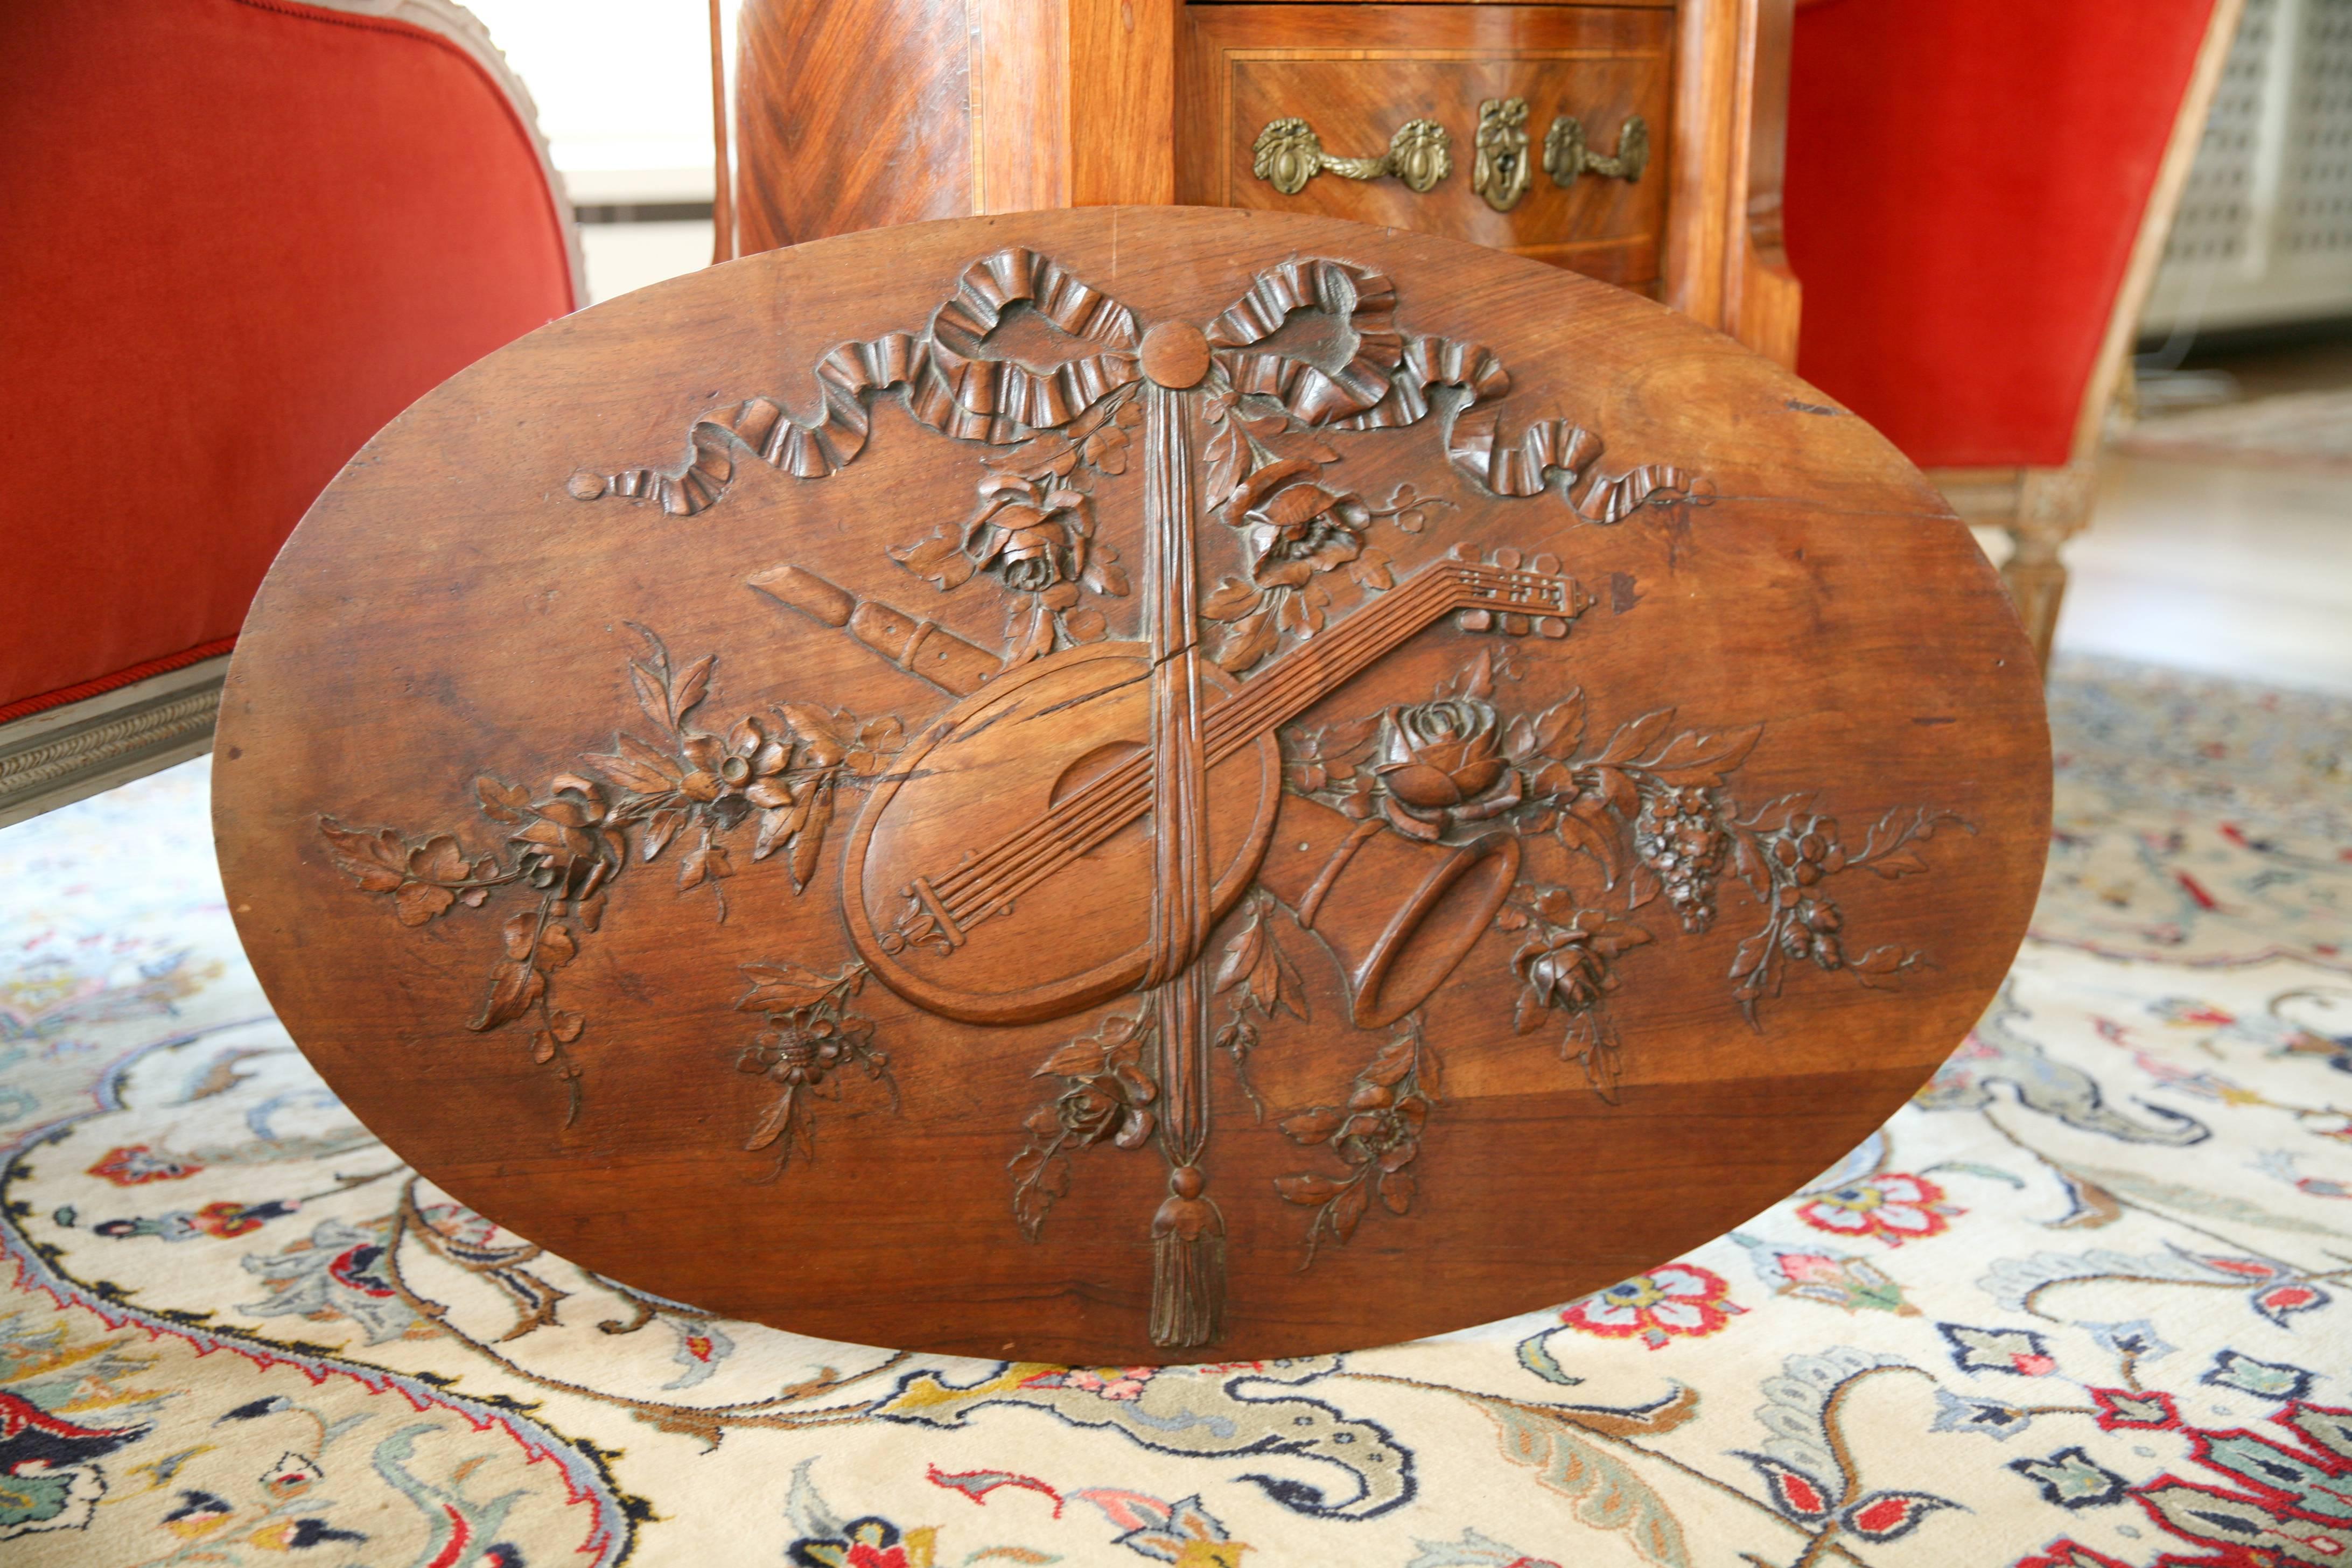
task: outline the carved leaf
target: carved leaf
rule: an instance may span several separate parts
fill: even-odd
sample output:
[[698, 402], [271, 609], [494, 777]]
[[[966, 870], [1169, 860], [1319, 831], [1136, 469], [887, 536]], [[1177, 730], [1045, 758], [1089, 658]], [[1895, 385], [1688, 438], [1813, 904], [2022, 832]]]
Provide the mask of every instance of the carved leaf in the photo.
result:
[[1082, 607], [1066, 612], [1063, 617], [1064, 629], [1075, 643], [1088, 643], [1102, 639], [1108, 633], [1108, 621], [1099, 612], [1091, 608]]
[[641, 708], [656, 725], [667, 731], [675, 731], [676, 724], [659, 678], [643, 665], [633, 661], [630, 666], [631, 681]]
[[598, 930], [606, 903], [606, 897], [602, 891], [578, 900], [574, 907], [575, 915], [583, 931], [592, 933]]
[[1417, 1181], [1410, 1172], [1395, 1171], [1385, 1174], [1379, 1180], [1379, 1193], [1384, 1206], [1392, 1214], [1402, 1215], [1408, 1213], [1417, 1190]]
[[809, 749], [809, 761], [820, 767], [828, 767], [840, 761], [845, 752], [848, 737], [843, 734], [834, 716], [826, 710], [813, 704], [798, 702], [778, 704], [778, 711]]
[[1519, 994], [1514, 1009], [1514, 1027], [1516, 1032], [1522, 1035], [1531, 1033], [1543, 1023], [1547, 1006], [1539, 994], [1531, 988], [1523, 988]]
[[1261, 609], [1229, 626], [1213, 657], [1213, 661], [1228, 673], [1240, 674], [1272, 652], [1278, 643], [1278, 636], [1271, 624], [1273, 616]]
[[1571, 756], [1582, 739], [1585, 721], [1585, 699], [1579, 688], [1566, 698], [1544, 710], [1534, 721], [1536, 750], [1545, 755], [1564, 762]]
[[738, 1010], [749, 1012], [782, 1012], [814, 1005], [824, 999], [838, 982], [790, 961], [775, 963], [748, 963], [741, 967], [752, 988], [735, 1005]]
[[1256, 605], [1260, 593], [1255, 586], [1237, 577], [1225, 576], [1201, 605], [1199, 614], [1205, 618], [1223, 623], [1237, 619]]
[[1770, 950], [1772, 936], [1771, 927], [1747, 938], [1738, 948], [1727, 978], [1738, 980], [1759, 970], [1763, 964]]
[[476, 1032], [492, 1030], [521, 1016], [545, 993], [545, 977], [529, 963], [517, 960], [501, 963], [494, 972], [492, 987], [481, 1014], [467, 1026]]
[[788, 868], [796, 896], [803, 891], [814, 877], [833, 813], [833, 787], [827, 783], [814, 790], [807, 821], [793, 837]]
[[1091, 1077], [1104, 1070], [1107, 1054], [1104, 1042], [1096, 1037], [1071, 1040], [1056, 1049], [1032, 1076]]
[[1342, 1113], [1331, 1107], [1314, 1107], [1285, 1119], [1278, 1123], [1281, 1131], [1294, 1142], [1306, 1146], [1326, 1142], [1337, 1130], [1342, 1120]]
[[1254, 913], [1243, 927], [1229, 941], [1213, 984], [1214, 992], [1223, 993], [1245, 981], [1255, 973], [1267, 940], [1261, 919]]
[[397, 920], [403, 926], [414, 928], [425, 924], [455, 904], [456, 895], [445, 889], [425, 882], [410, 881], [400, 886], [394, 895]]
[[677, 720], [682, 721], [687, 714], [701, 702], [706, 693], [716, 658], [716, 655], [706, 655], [692, 663], [677, 680], [674, 689], [675, 698], [672, 710]]
[[1747, 757], [1759, 740], [1763, 728], [1760, 724], [1736, 731], [1711, 732], [1687, 732], [1675, 738], [1654, 758], [1644, 763], [1663, 783], [1674, 787], [1717, 787], [1723, 783], [1723, 775], [1736, 769]]
[[551, 1008], [547, 1016], [551, 1031], [556, 1039], [564, 1043], [575, 1042], [581, 1036], [584, 1027], [584, 1017], [581, 1014], [559, 1008]]
[[464, 854], [454, 837], [436, 834], [411, 853], [409, 859], [410, 874], [421, 879], [445, 883], [464, 880], [469, 872]]
[[[1422, 1095], [1433, 1101], [1442, 1096], [1442, 1060], [1434, 1050], [1423, 1045], [1421, 1049], [1415, 1073], [1416, 1085]], [[1401, 1110], [1412, 1100], [1399, 1102]]]
[[1393, 586], [1393, 577], [1389, 555], [1380, 549], [1368, 547], [1354, 560], [1348, 563], [1346, 569], [1349, 576], [1357, 585], [1369, 591], [1386, 591]]
[[942, 592], [950, 591], [967, 582], [976, 570], [976, 564], [963, 552], [958, 539], [943, 531], [913, 543], [888, 547], [887, 553], [911, 573], [930, 581]]
[[805, 823], [815, 792], [812, 790], [789, 805], [761, 812], [751, 857], [756, 861], [764, 859], [778, 844], [789, 839]]
[[1318, 1173], [1305, 1173], [1277, 1178], [1275, 1184], [1284, 1201], [1301, 1205], [1317, 1205], [1327, 1202], [1338, 1193], [1339, 1184]]
[[1130, 592], [1130, 583], [1126, 569], [1117, 564], [1117, 552], [1107, 546], [1100, 546], [1090, 557], [1082, 573], [1082, 580], [1087, 587], [1097, 594], [1110, 597], [1124, 597]]
[[1350, 1238], [1368, 1208], [1370, 1195], [1370, 1184], [1360, 1179], [1351, 1183], [1339, 1192], [1328, 1211], [1331, 1226], [1339, 1240], [1344, 1243]]
[[556, 1053], [556, 1040], [550, 1031], [541, 1028], [532, 1036], [532, 1059], [535, 1063], [543, 1065], [552, 1060]]
[[529, 793], [520, 787], [506, 784], [485, 773], [476, 779], [476, 793], [483, 812], [497, 821], [511, 825], [523, 822], [529, 804]]
[[686, 820], [688, 814], [685, 808], [666, 808], [653, 814], [644, 827], [642, 857], [646, 862], [656, 858]]
[[577, 953], [578, 946], [568, 927], [559, 923], [549, 925], [540, 938], [533, 962], [543, 971], [551, 973], [567, 964]]
[[511, 916], [503, 923], [502, 935], [506, 954], [511, 959], [523, 960], [529, 957], [541, 923], [541, 917], [537, 911], [524, 910]]
[[398, 837], [389, 832], [368, 834], [339, 827], [329, 819], [322, 819], [320, 831], [331, 846], [334, 865], [369, 892], [392, 892], [406, 881], [406, 856]]
[[791, 1086], [763, 1111], [743, 1145], [747, 1152], [763, 1149], [774, 1143], [789, 1126], [795, 1107], [797, 1086]]
[[1675, 709], [1666, 707], [1628, 721], [1617, 731], [1596, 763], [1601, 764], [1630, 763], [1645, 752], [1673, 722]]
[[1393, 1087], [1412, 1069], [1416, 1043], [1411, 1036], [1400, 1036], [1387, 1043], [1360, 1074], [1363, 1080], [1384, 1087]]
[[[612, 754], [583, 754], [583, 761], [605, 778], [625, 789], [649, 795], [665, 793], [674, 788], [677, 780], [639, 762], [628, 755], [617, 752]], [[620, 744], [628, 745], [626, 738], [623, 737]]]
[[[1005, 660], [1005, 668], [1009, 669], [1037, 659], [1052, 649], [1055, 619], [1050, 607], [1042, 602], [1024, 603], [1016, 600], [1008, 617], [1007, 636], [1013, 644]], [[1019, 624], [1024, 613], [1028, 619], [1024, 629]]]

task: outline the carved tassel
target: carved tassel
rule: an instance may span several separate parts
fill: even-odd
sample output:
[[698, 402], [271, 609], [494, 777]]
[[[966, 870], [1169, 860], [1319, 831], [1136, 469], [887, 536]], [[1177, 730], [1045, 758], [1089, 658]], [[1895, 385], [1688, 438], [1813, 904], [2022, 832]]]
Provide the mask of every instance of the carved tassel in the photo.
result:
[[1171, 1196], [1162, 1203], [1153, 1220], [1154, 1268], [1150, 1337], [1155, 1346], [1181, 1349], [1207, 1345], [1220, 1337], [1224, 1290], [1224, 1222], [1215, 1204], [1202, 1195], [1206, 1181], [1198, 1166], [1185, 1165], [1173, 1170], [1170, 1177]]

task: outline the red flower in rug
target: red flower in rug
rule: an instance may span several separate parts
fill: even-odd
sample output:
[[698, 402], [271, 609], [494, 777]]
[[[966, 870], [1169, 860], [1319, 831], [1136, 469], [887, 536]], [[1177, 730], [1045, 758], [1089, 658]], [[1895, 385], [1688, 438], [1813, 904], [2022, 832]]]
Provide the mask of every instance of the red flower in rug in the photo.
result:
[[1641, 1337], [1650, 1349], [1659, 1349], [1675, 1337], [1704, 1337], [1721, 1330], [1730, 1317], [1747, 1310], [1729, 1300], [1727, 1282], [1708, 1269], [1677, 1262], [1629, 1279], [1576, 1301], [1562, 1310], [1561, 1319], [1569, 1327], [1603, 1337]]
[[183, 1179], [199, 1173], [204, 1167], [200, 1164], [157, 1152], [144, 1145], [114, 1148], [87, 1170], [89, 1174], [101, 1177], [118, 1185], [126, 1187], [153, 1182]]
[[194, 1213], [191, 1221], [198, 1229], [217, 1237], [231, 1237], [260, 1228], [267, 1219], [288, 1211], [292, 1205], [281, 1203], [265, 1205], [269, 1212], [258, 1213], [247, 1205], [231, 1201], [219, 1201], [205, 1205]]
[[1938, 1234], [1948, 1228], [1948, 1217], [1965, 1211], [1945, 1202], [1943, 1191], [1935, 1184], [1918, 1176], [1896, 1173], [1883, 1173], [1843, 1186], [1807, 1194], [1796, 1211], [1800, 1218], [1816, 1229], [1846, 1236], [1876, 1237], [1891, 1247]]

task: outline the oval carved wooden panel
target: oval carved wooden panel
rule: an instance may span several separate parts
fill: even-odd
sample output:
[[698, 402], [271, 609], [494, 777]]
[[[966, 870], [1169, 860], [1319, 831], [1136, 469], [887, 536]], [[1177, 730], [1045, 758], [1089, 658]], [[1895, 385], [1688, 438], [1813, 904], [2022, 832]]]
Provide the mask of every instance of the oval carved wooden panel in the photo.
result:
[[390, 425], [322, 496], [272, 570], [228, 678], [216, 756], [217, 837], [239, 929], [286, 1026], [352, 1108], [434, 1182], [516, 1232], [645, 1290], [836, 1339], [1045, 1359], [1126, 1363], [1299, 1355], [1454, 1329], [1601, 1287], [1720, 1232], [1823, 1169], [1902, 1102], [1988, 1004], [2023, 931], [2047, 839], [2047, 737], [2032, 660], [1987, 563], [1919, 475], [1862, 423], [1728, 340], [1606, 286], [1466, 245], [1313, 218], [1181, 209], [1097, 209], [957, 221], [838, 237], [679, 279], [555, 323], [457, 375]]

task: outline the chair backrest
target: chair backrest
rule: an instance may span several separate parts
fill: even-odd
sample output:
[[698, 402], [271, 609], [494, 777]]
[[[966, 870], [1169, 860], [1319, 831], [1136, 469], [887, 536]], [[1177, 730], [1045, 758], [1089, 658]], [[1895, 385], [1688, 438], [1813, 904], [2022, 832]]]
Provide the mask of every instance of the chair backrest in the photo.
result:
[[1813, 0], [1795, 18], [1785, 190], [1786, 247], [1807, 291], [1797, 368], [1928, 468], [2061, 465], [2088, 454], [2130, 321], [2114, 320], [2147, 285], [2135, 257], [2151, 260], [2162, 234], [2142, 235], [2218, 0]]
[[342, 7], [269, 0], [11, 0], [0, 8], [0, 59], [10, 61], [10, 86], [0, 97], [0, 188], [8, 197], [0, 256], [0, 467], [12, 475], [0, 510], [0, 719], [226, 647], [277, 548], [312, 500], [366, 439], [407, 404], [474, 359], [575, 306], [581, 279], [572, 222], [524, 96], [473, 19], [446, 0], [354, 0]]

